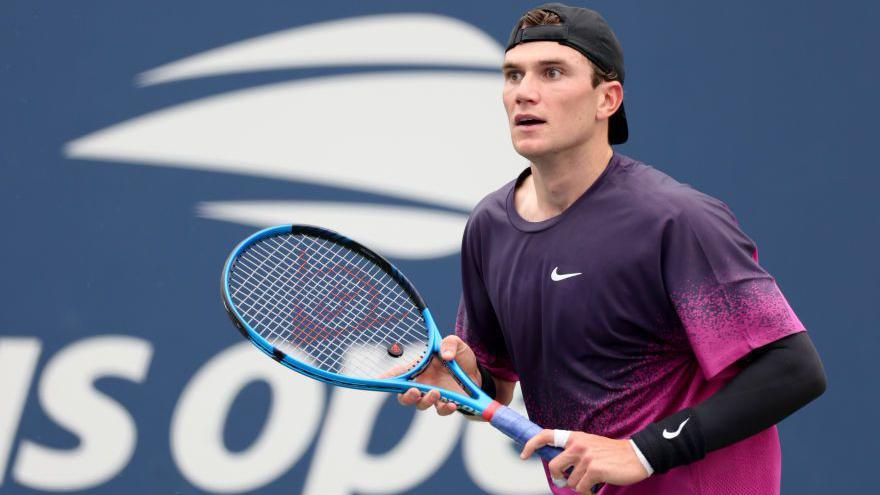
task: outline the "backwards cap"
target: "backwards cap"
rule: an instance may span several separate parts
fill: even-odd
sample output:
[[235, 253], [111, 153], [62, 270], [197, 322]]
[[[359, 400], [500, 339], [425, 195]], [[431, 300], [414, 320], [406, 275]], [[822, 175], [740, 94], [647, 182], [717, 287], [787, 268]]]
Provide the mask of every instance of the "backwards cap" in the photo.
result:
[[[510, 36], [506, 51], [522, 43], [538, 41], [555, 41], [579, 51], [604, 72], [617, 72], [619, 81], [623, 83], [625, 75], [623, 51], [615, 35], [604, 19], [596, 12], [587, 8], [572, 7], [559, 3], [548, 3], [536, 8], [552, 12], [560, 18], [562, 25], [540, 25], [520, 28], [516, 26]], [[623, 144], [628, 139], [628, 127], [623, 103], [609, 119], [609, 144]]]

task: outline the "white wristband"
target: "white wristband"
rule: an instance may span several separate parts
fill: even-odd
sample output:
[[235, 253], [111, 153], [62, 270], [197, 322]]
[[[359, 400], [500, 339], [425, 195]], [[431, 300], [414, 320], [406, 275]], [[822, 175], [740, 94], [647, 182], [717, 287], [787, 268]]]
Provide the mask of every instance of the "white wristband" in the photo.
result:
[[650, 477], [654, 472], [654, 470], [648, 461], [638, 447], [634, 441], [631, 438], [629, 441], [638, 459], [643, 466], [646, 470]]

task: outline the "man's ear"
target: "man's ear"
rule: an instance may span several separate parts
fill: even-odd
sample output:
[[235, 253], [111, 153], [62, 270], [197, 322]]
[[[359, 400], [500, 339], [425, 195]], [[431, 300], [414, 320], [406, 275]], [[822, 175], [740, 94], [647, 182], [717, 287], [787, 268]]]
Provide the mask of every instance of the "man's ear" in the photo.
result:
[[603, 81], [599, 87], [599, 95], [600, 99], [597, 106], [597, 119], [601, 120], [610, 118], [620, 107], [623, 101], [623, 89], [622, 84], [618, 81]]

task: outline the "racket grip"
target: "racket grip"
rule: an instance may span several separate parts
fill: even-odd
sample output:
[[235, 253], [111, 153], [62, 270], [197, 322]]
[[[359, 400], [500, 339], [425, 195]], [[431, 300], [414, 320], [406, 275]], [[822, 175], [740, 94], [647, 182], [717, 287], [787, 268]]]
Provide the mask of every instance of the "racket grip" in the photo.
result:
[[[525, 445], [529, 439], [541, 432], [544, 429], [537, 425], [515, 411], [507, 407], [502, 405], [495, 410], [493, 415], [490, 420], [491, 424], [516, 442], [521, 446]], [[554, 458], [564, 450], [562, 449], [547, 445], [537, 450], [536, 453], [543, 459], [548, 462]]]
[[[501, 405], [493, 411], [489, 423], [522, 446], [526, 444], [529, 439], [541, 432], [544, 429], [537, 425], [515, 411], [505, 406]], [[561, 453], [564, 449], [546, 445], [536, 450], [536, 453], [543, 459], [548, 462], [553, 459]], [[591, 492], [596, 493], [604, 486], [603, 482], [592, 487]], [[565, 474], [567, 479], [571, 469], [568, 469]]]

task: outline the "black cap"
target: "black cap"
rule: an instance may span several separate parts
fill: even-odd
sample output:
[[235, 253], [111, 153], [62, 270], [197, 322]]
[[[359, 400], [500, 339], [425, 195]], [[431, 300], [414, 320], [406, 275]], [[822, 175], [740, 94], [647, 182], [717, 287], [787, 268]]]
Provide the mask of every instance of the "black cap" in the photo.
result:
[[[623, 51], [615, 35], [604, 19], [595, 11], [584, 8], [566, 6], [560, 3], [548, 3], [536, 8], [555, 13], [562, 21], [562, 25], [544, 25], [521, 28], [515, 27], [510, 36], [506, 51], [521, 43], [537, 41], [555, 41], [579, 51], [604, 72], [617, 72], [619, 82], [623, 83], [625, 75], [623, 55]], [[628, 139], [628, 128], [623, 103], [609, 120], [609, 144], [623, 144]]]

